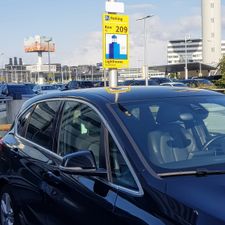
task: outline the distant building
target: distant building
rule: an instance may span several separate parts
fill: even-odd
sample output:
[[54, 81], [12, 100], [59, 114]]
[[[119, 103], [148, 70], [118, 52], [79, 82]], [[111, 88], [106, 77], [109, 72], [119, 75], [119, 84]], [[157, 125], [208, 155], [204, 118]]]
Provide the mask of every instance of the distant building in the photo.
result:
[[26, 68], [26, 67], [23, 63], [23, 62], [22, 58], [19, 58], [15, 57], [13, 58], [9, 58], [9, 63], [5, 65], [5, 67], [0, 70], [0, 81], [3, 82], [13, 82], [17, 83], [22, 82], [30, 82], [30, 73]]
[[[167, 49], [167, 63], [170, 64], [175, 64], [184, 63], [186, 58], [185, 45], [185, 41], [184, 39], [182, 40], [172, 40], [168, 42]], [[191, 39], [186, 42], [187, 52], [187, 56], [188, 62], [199, 62], [203, 63], [203, 46], [202, 39]], [[225, 40], [221, 41], [221, 51], [222, 55], [225, 55]]]

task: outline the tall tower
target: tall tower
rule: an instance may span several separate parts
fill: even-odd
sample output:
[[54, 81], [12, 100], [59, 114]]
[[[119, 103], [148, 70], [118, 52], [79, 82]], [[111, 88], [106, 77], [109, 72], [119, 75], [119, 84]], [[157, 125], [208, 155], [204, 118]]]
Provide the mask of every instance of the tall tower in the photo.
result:
[[203, 50], [203, 63], [212, 65], [216, 65], [218, 64], [220, 60], [222, 55], [221, 54], [221, 0], [202, 0], [202, 28]]

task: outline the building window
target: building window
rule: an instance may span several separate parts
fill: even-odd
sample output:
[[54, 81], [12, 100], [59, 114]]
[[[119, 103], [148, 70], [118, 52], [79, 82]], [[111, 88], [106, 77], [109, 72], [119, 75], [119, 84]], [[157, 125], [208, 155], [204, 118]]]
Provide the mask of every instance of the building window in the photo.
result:
[[211, 3], [210, 6], [212, 8], [214, 8], [214, 3]]
[[214, 23], [214, 18], [211, 18], [211, 23]]
[[214, 38], [215, 37], [215, 33], [211, 33], [211, 37]]
[[211, 48], [211, 52], [215, 53], [213, 52], [215, 52], [215, 48], [213, 48], [215, 47]]

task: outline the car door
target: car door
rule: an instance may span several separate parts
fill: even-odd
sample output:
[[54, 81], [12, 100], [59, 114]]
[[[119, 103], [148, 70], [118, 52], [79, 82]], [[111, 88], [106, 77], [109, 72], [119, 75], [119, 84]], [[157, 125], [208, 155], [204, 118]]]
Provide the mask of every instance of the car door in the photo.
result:
[[158, 198], [159, 202], [164, 202], [159, 199], [164, 197], [157, 192], [152, 190], [152, 196], [143, 190], [138, 178], [133, 168], [125, 154], [116, 139], [112, 137], [112, 135], [108, 132], [108, 141], [109, 145], [108, 149], [110, 157], [110, 165], [111, 171], [112, 185], [117, 186], [118, 191], [113, 213], [114, 213], [114, 219], [117, 221], [116, 225], [169, 225], [173, 225], [167, 221], [162, 217], [160, 219], [160, 215], [155, 212], [158, 210], [154, 210], [160, 205], [155, 204], [158, 202], [153, 199]]
[[[117, 187], [112, 187], [107, 177], [103, 178], [97, 177], [66, 174], [59, 170], [57, 175], [59, 183], [46, 182], [45, 195], [46, 193], [46, 200], [49, 208], [48, 214], [48, 225], [60, 225], [64, 224], [68, 225], [101, 224], [115, 224], [115, 220], [113, 216], [113, 209], [117, 194]], [[106, 168], [105, 153], [104, 151], [105, 147], [104, 136], [105, 130], [100, 117], [93, 107], [86, 103], [70, 100], [72, 101], [65, 101], [62, 117], [59, 126], [59, 131], [57, 153], [62, 158], [67, 155], [78, 151], [87, 150], [92, 151], [98, 168]]]
[[20, 218], [22, 224], [46, 225], [46, 213], [47, 205], [45, 204], [45, 200], [43, 192], [43, 176], [48, 172], [47, 170], [49, 165], [54, 165], [51, 155], [51, 149], [54, 141], [53, 138], [55, 122], [57, 118], [56, 116], [60, 105], [60, 101], [51, 101], [47, 102], [42, 102], [32, 107], [20, 117], [16, 124], [15, 134], [9, 133], [4, 141], [8, 143], [9, 155], [11, 162], [11, 170], [9, 178], [9, 184], [13, 192], [13, 195], [17, 204]]

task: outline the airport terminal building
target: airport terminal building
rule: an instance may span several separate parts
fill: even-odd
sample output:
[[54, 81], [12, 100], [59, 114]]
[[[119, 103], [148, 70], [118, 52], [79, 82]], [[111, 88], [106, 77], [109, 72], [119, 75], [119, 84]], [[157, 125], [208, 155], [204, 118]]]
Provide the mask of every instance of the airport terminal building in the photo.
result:
[[[167, 49], [167, 63], [170, 64], [174, 64], [185, 63], [186, 58], [186, 56], [189, 63], [192, 62], [196, 62], [203, 63], [203, 52], [202, 39], [191, 39], [187, 41], [186, 40], [186, 45], [184, 39], [182, 40], [172, 40], [168, 42]], [[225, 40], [222, 40], [221, 43], [221, 51], [222, 55], [225, 55]]]

